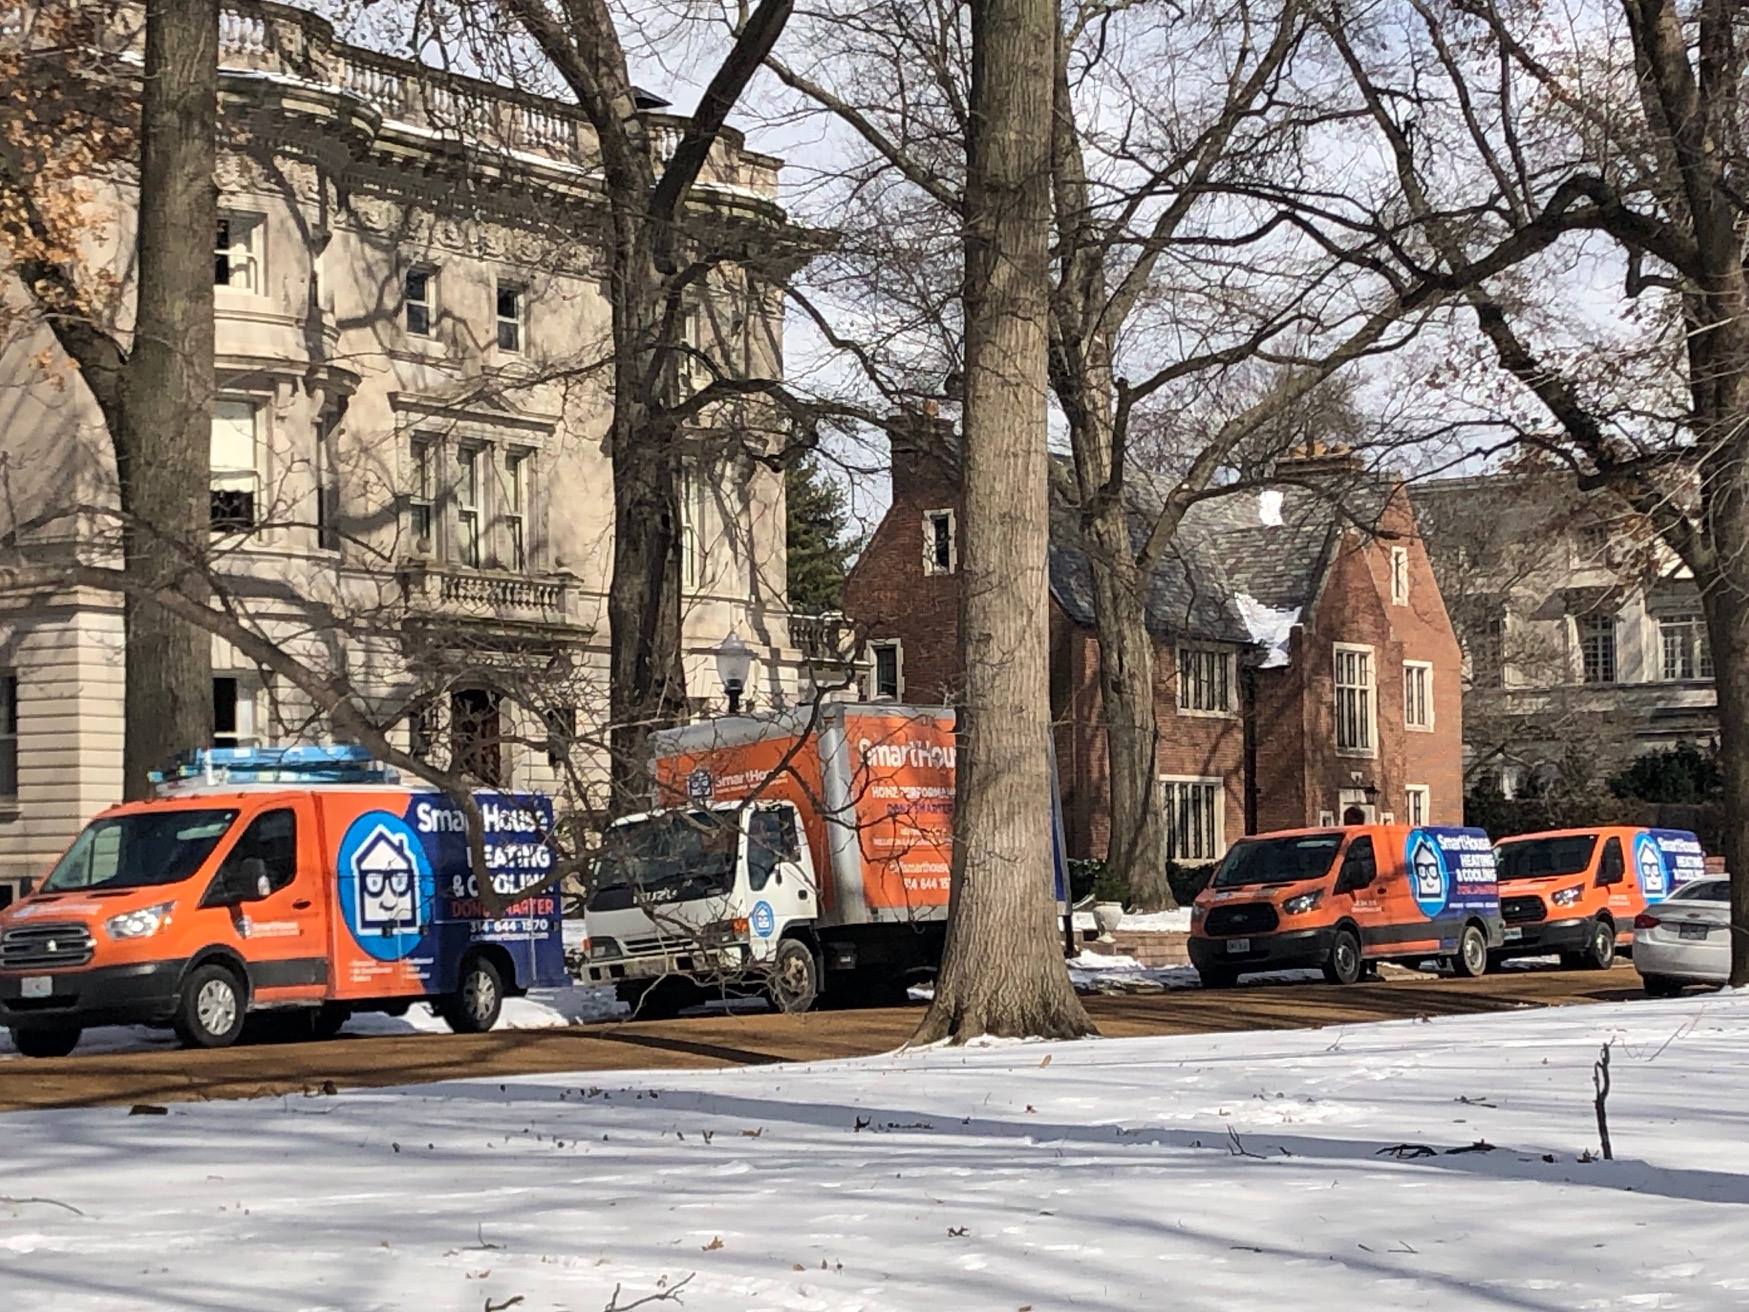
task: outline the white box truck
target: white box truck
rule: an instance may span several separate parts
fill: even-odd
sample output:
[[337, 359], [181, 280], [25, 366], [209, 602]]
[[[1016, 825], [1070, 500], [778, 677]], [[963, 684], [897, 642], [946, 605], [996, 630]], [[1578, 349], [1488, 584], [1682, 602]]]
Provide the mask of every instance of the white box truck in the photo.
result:
[[623, 818], [607, 829], [585, 910], [585, 946], [576, 972], [587, 982], [610, 985], [642, 1016], [670, 1014], [713, 991], [764, 992], [784, 1011], [806, 1011], [824, 996], [835, 1001], [900, 1001], [908, 982], [932, 973], [941, 957], [949, 896], [955, 773], [954, 713], [950, 709], [877, 703], [826, 703], [769, 714], [723, 717], [656, 733], [653, 767], [661, 809]]

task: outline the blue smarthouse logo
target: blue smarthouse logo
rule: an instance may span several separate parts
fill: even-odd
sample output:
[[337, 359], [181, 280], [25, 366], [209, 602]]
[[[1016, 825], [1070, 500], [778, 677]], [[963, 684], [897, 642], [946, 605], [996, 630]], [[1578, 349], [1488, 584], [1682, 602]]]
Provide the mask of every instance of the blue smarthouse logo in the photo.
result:
[[1438, 917], [1446, 908], [1450, 898], [1450, 878], [1444, 856], [1439, 847], [1427, 833], [1418, 830], [1413, 833], [1408, 844], [1407, 860], [1413, 893], [1419, 909], [1430, 919]]
[[344, 918], [357, 944], [371, 956], [384, 961], [400, 960], [414, 953], [429, 927], [436, 890], [432, 867], [415, 832], [403, 819], [385, 811], [371, 811], [359, 817], [349, 827], [341, 843], [337, 861], [340, 902]]
[[1661, 902], [1670, 892], [1670, 881], [1663, 854], [1651, 835], [1643, 833], [1636, 837], [1634, 845], [1634, 862], [1636, 875], [1643, 894], [1648, 903]]

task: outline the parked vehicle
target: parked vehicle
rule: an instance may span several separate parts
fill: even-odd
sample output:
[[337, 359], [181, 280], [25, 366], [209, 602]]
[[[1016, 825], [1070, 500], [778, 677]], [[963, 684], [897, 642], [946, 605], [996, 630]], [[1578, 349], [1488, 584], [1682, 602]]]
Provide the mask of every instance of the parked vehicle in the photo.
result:
[[1730, 888], [1729, 878], [1707, 877], [1688, 882], [1657, 905], [1637, 915], [1634, 921], [1633, 962], [1648, 995], [1655, 997], [1673, 996], [1692, 984], [1727, 984], [1731, 965]]
[[1557, 954], [1568, 968], [1606, 969], [1613, 964], [1618, 948], [1632, 944], [1634, 917], [1661, 902], [1683, 883], [1705, 875], [1705, 854], [1696, 836], [1688, 831], [1623, 827], [1550, 831], [1503, 839], [1496, 848], [1506, 942], [1494, 958]]
[[[806, 1011], [823, 997], [849, 1001], [901, 1001], [908, 982], [934, 972], [943, 946], [951, 864], [955, 750], [951, 709], [888, 704], [833, 703], [767, 715], [723, 717], [653, 734], [654, 770], [664, 808], [624, 818], [608, 829], [585, 912], [586, 948], [577, 972], [592, 983], [608, 984], [643, 1016], [669, 1015], [704, 998], [706, 992], [763, 993], [782, 1011]], [[1058, 859], [1058, 898], [1067, 889]]]
[[[357, 1011], [403, 1012], [414, 1000], [430, 1001], [455, 1031], [478, 1033], [496, 1024], [504, 997], [566, 982], [557, 895], [530, 896], [496, 918], [488, 915], [469, 865], [464, 813], [442, 794], [405, 789], [357, 748], [305, 748], [204, 751], [153, 800], [116, 806], [92, 820], [30, 897], [0, 913], [0, 1018], [26, 1056], [70, 1053], [86, 1026], [135, 1023], [170, 1026], [189, 1047], [223, 1047], [237, 1040], [249, 1011], [295, 1009], [314, 1035], [330, 1035]], [[487, 856], [496, 890], [506, 896], [540, 881], [550, 864], [551, 802], [539, 796], [480, 793]]]
[[1314, 967], [1335, 983], [1354, 983], [1376, 962], [1440, 959], [1464, 976], [1480, 975], [1502, 936], [1493, 854], [1489, 837], [1479, 829], [1363, 825], [1349, 828], [1277, 832], [1241, 839], [1230, 848], [1192, 909], [1188, 954], [1206, 987], [1227, 987], [1245, 973]]

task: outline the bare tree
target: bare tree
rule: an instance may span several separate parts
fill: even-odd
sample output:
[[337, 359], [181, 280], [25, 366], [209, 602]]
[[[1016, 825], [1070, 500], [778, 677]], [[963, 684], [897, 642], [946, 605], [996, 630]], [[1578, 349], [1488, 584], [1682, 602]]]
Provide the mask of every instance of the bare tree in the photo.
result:
[[[209, 740], [212, 714], [210, 637], [153, 599], [168, 590], [200, 603], [205, 582], [186, 565], [209, 536], [208, 469], [213, 370], [213, 236], [216, 226], [218, 0], [146, 0], [137, 125], [91, 106], [83, 61], [95, 57], [110, 7], [45, 6], [40, 14], [18, 7], [16, 62], [22, 78], [7, 110], [7, 146], [0, 149], [0, 191], [14, 231], [17, 276], [98, 405], [114, 449], [122, 508], [129, 518], [121, 550], [131, 582], [126, 608], [124, 791], [129, 798], [149, 793], [149, 774], [170, 756]], [[84, 217], [52, 192], [61, 169], [38, 170], [64, 147], [52, 135], [69, 129], [94, 132], [96, 148], [81, 163], [109, 168], [136, 166], [141, 200], [134, 239], [137, 289], [130, 330], [108, 327], [92, 312], [95, 290], [78, 268], [77, 233]]]
[[[1518, 438], [1558, 459], [1588, 488], [1608, 489], [1647, 519], [1692, 573], [1700, 592], [1716, 668], [1725, 787], [1725, 857], [1734, 874], [1732, 983], [1749, 984], [1749, 494], [1749, 208], [1743, 200], [1745, 59], [1739, 13], [1721, 0], [1628, 2], [1593, 11], [1594, 22], [1547, 29], [1535, 7], [1492, 3], [1441, 5], [1411, 0], [1353, 9], [1336, 4], [1322, 22], [1382, 145], [1401, 228], [1392, 243], [1408, 261], [1454, 275], [1467, 284], [1466, 301], [1495, 367], [1521, 391], [1489, 396]], [[1477, 279], [1480, 248], [1516, 242], [1520, 267]], [[1612, 306], [1599, 284], [1615, 277], [1621, 290]]]
[[964, 219], [966, 336], [962, 587], [960, 591], [960, 637], [965, 691], [960, 713], [953, 873], [947, 941], [933, 1001], [913, 1041], [966, 1040], [983, 1034], [1076, 1038], [1092, 1028], [1066, 974], [1055, 934], [1051, 874], [1046, 554], [1048, 549], [1047, 384], [1050, 107], [1055, 8], [1043, 0], [980, 0], [971, 9], [972, 75], [968, 109], [971, 126]]

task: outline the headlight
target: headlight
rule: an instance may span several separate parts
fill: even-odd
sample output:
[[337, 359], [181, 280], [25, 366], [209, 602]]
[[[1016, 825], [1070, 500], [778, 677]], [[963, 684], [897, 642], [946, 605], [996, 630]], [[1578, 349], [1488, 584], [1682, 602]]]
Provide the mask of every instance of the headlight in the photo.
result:
[[595, 960], [621, 956], [620, 946], [616, 940], [610, 937], [592, 938], [586, 940], [585, 948], [587, 956], [590, 960]]
[[1195, 902], [1190, 909], [1190, 919], [1192, 924], [1198, 923], [1204, 919], [1207, 913], [1207, 907], [1199, 902]]
[[699, 930], [699, 941], [706, 946], [720, 945], [744, 940], [749, 932], [749, 922], [747, 918], [742, 917], [710, 923]]
[[174, 902], [166, 902], [124, 913], [108, 919], [104, 927], [111, 938], [118, 939], [148, 938], [170, 923]]
[[1578, 903], [1583, 895], [1583, 886], [1574, 886], [1569, 888], [1561, 889], [1553, 893], [1550, 900], [1554, 905], [1565, 907], [1572, 906]]
[[1304, 914], [1310, 911], [1318, 905], [1323, 895], [1323, 890], [1319, 889], [1289, 898], [1282, 903], [1282, 911], [1289, 916]]

